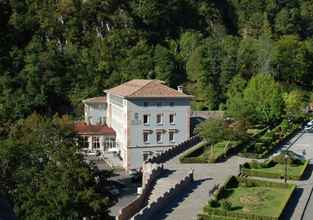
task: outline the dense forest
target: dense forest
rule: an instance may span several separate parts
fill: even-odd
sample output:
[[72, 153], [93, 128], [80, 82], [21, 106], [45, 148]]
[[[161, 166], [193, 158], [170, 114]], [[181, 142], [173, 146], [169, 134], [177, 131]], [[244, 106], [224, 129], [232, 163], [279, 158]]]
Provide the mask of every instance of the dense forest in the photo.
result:
[[[51, 154], [44, 151], [43, 136], [50, 132], [60, 146], [62, 153], [70, 143], [63, 143], [71, 135], [59, 134], [60, 129], [66, 124], [62, 115], [68, 114], [74, 119], [81, 117], [81, 100], [88, 97], [103, 95], [103, 90], [135, 78], [161, 79], [174, 88], [182, 83], [186, 92], [194, 95], [193, 109], [200, 110], [234, 109], [233, 114], [238, 110], [240, 100], [253, 101], [258, 94], [258, 84], [264, 80], [257, 74], [266, 74], [265, 80], [269, 87], [270, 103], [278, 92], [285, 93], [285, 102], [290, 104], [290, 115], [293, 107], [299, 104], [293, 101], [299, 97], [310, 100], [313, 83], [313, 0], [127, 0], [1, 0], [0, 5], [0, 140], [0, 162], [9, 169], [1, 173], [0, 187], [11, 183], [11, 189], [1, 188], [0, 193], [14, 203], [18, 216], [23, 218], [31, 214], [26, 211], [35, 204], [22, 203], [32, 194], [16, 196], [16, 192], [26, 186], [29, 181], [39, 181], [33, 178], [32, 173], [41, 172], [38, 178], [46, 184], [36, 191], [38, 197], [50, 195], [54, 186], [45, 178], [43, 171], [51, 172], [49, 163], [44, 170], [39, 163], [35, 172], [32, 164], [24, 164], [27, 157], [31, 158], [39, 152], [42, 158], [51, 158]], [[95, 216], [103, 201], [90, 202], [91, 194], [86, 191], [86, 196], [73, 205], [86, 204], [85, 209], [77, 208], [70, 214], [61, 209], [55, 216]], [[89, 179], [92, 172], [82, 165], [79, 158], [72, 156], [76, 162], [73, 166], [78, 168], [83, 179], [73, 191], [82, 190], [81, 185], [86, 180], [91, 188], [96, 185]], [[43, 219], [49, 219], [49, 210], [54, 208], [50, 202], [37, 213], [33, 213], [32, 220], [44, 215]], [[258, 116], [260, 120], [266, 122], [278, 117], [276, 113], [267, 112]], [[22, 175], [16, 171], [21, 167], [29, 167]], [[22, 146], [32, 146], [24, 156]], [[56, 158], [64, 156], [55, 153], [52, 148], [48, 148]], [[52, 173], [62, 179], [62, 173]], [[72, 205], [65, 202], [63, 207]], [[18, 151], [19, 157], [13, 157]], [[63, 169], [70, 165], [65, 163]], [[73, 183], [68, 182], [65, 188]], [[20, 174], [12, 177], [12, 173]], [[30, 193], [34, 189], [29, 186]], [[8, 166], [9, 162], [16, 165]]]
[[34, 0], [2, 0], [0, 4], [0, 107], [1, 131], [5, 132], [7, 124], [26, 117], [35, 111], [47, 115], [73, 113], [79, 116], [80, 102], [84, 98], [103, 94], [103, 89], [109, 88], [127, 80], [135, 78], [156, 78], [166, 81], [172, 88], [179, 84], [185, 85], [185, 90], [197, 97], [194, 103], [194, 109], [223, 109], [227, 100], [226, 92], [231, 79], [239, 73], [246, 81], [258, 73], [269, 73], [285, 87], [311, 90], [313, 74], [313, 4], [310, 0], [195, 0], [132, 0], [128, 1], [112, 0], [48, 0], [44, 1]]

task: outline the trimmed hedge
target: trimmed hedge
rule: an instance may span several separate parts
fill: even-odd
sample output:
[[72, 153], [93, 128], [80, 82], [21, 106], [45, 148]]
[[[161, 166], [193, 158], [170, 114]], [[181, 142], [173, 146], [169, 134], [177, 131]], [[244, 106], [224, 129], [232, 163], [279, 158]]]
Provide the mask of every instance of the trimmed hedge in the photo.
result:
[[252, 186], [260, 186], [276, 188], [290, 188], [291, 192], [283, 207], [285, 207], [281, 211], [278, 216], [262, 216], [248, 213], [229, 211], [217, 208], [213, 208], [208, 206], [203, 207], [204, 214], [198, 215], [198, 219], [202, 220], [213, 219], [219, 216], [222, 217], [216, 219], [235, 219], [258, 220], [281, 220], [282, 218], [283, 212], [287, 204], [291, 198], [296, 187], [294, 184], [285, 184], [277, 182], [263, 181], [265, 180], [250, 179], [239, 177], [231, 176], [225, 183], [217, 192], [216, 197], [217, 200], [220, 200], [224, 198], [224, 190], [228, 188], [232, 188], [236, 187], [239, 183], [239, 185], [246, 184]]
[[[269, 178], [281, 178], [281, 174], [276, 173], [272, 173], [261, 170], [259, 170], [256, 168], [252, 168], [252, 169], [247, 167], [247, 164], [249, 163], [246, 163], [242, 166], [241, 171], [242, 173], [249, 176], [253, 176]], [[307, 168], [309, 164], [309, 161], [305, 161], [303, 168], [299, 174], [300, 175], [290, 175], [289, 173], [288, 178], [290, 180], [299, 180], [303, 177], [304, 173]]]
[[[193, 149], [188, 151], [182, 155], [179, 159], [181, 163], [215, 163], [220, 161], [235, 153], [239, 152], [239, 148], [241, 147], [242, 143], [238, 141], [230, 141], [230, 146], [225, 153], [223, 153], [213, 158], [209, 157], [210, 151], [209, 149], [207, 155], [205, 152], [207, 145], [207, 144], [203, 142]], [[223, 148], [227, 143], [228, 145], [228, 141], [223, 141], [218, 143], [213, 147], [215, 147], [219, 145], [223, 145]]]
[[197, 147], [193, 148], [193, 149], [188, 151], [181, 156], [180, 157], [179, 159], [181, 163], [207, 163], [208, 161], [208, 157], [202, 156], [200, 155], [203, 154], [207, 145], [205, 142], [201, 142], [203, 143], [199, 143]]

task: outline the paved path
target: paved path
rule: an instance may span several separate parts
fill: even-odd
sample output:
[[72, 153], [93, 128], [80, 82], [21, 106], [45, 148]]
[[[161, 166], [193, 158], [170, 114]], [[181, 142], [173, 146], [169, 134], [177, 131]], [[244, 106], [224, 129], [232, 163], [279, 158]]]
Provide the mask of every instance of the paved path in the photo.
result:
[[[194, 178], [195, 180], [185, 192], [183, 193], [169, 204], [166, 208], [151, 220], [169, 219], [167, 220], [179, 220], [186, 219], [190, 220], [197, 219], [197, 214], [201, 213], [202, 209], [209, 200], [209, 191], [213, 188], [215, 184], [223, 184], [228, 177], [232, 175], [237, 175], [239, 172], [239, 166], [238, 165], [251, 160], [234, 156], [223, 163], [211, 164], [181, 164], [178, 159], [180, 154], [173, 159], [169, 161], [165, 164], [165, 167], [172, 171], [187, 172], [191, 169], [194, 169]], [[311, 165], [309, 175], [302, 181], [294, 181], [298, 186], [293, 199], [289, 204], [287, 210], [283, 219], [300, 220], [310, 195], [313, 184], [312, 167]], [[283, 146], [282, 150], [287, 148], [299, 154], [302, 154], [304, 148], [306, 152], [306, 158], [309, 159], [313, 158], [313, 134], [305, 133], [299, 133], [287, 143]], [[313, 201], [310, 201], [306, 213], [304, 220], [313, 220]]]
[[[285, 214], [284, 219], [299, 220], [301, 219], [303, 214], [311, 216], [308, 218], [304, 218], [302, 219], [308, 220], [313, 220], [313, 203], [307, 206], [312, 208], [306, 208], [309, 198], [313, 188], [312, 162], [313, 154], [313, 133], [306, 133], [300, 132], [288, 142], [283, 146], [282, 150], [288, 149], [302, 156], [304, 149], [306, 153], [305, 158], [311, 161], [311, 163], [304, 179], [300, 181], [288, 181], [296, 184], [297, 188], [293, 197], [287, 208], [287, 212]], [[303, 213], [306, 212], [307, 214]]]
[[[307, 175], [303, 181], [297, 181], [298, 192], [299, 196], [296, 196], [297, 202], [296, 206], [294, 207], [294, 211], [291, 217], [291, 219], [297, 220], [301, 219], [306, 220], [313, 220], [313, 200], [312, 196], [308, 202], [308, 200], [313, 189], [313, 177], [312, 173], [313, 159], [313, 133], [300, 133], [295, 137], [296, 141], [294, 143], [291, 139], [292, 144], [290, 145], [289, 150], [291, 150], [298, 154], [302, 155], [304, 149], [306, 153], [305, 156], [306, 159], [310, 160], [310, 167], [309, 171]], [[302, 215], [304, 211], [304, 215]]]
[[188, 220], [197, 219], [197, 214], [201, 213], [202, 209], [209, 200], [209, 191], [213, 188], [215, 184], [223, 184], [228, 177], [232, 175], [238, 175], [239, 171], [239, 164], [249, 160], [248, 159], [240, 158], [235, 156], [228, 160], [223, 163], [211, 164], [181, 164], [178, 159], [180, 155], [166, 163], [165, 167], [171, 170], [182, 173], [187, 173], [190, 169], [194, 169], [194, 182], [183, 193], [169, 204], [166, 209], [165, 209], [154, 218], [154, 220], [161, 219], [177, 220], [188, 219]]

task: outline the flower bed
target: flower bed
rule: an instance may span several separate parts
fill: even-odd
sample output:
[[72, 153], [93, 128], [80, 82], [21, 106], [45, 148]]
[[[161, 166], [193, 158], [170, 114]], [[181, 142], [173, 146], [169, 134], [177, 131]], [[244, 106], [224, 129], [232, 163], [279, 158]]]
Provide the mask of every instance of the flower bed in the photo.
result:
[[226, 219], [245, 219], [250, 220], [254, 219], [263, 220], [278, 220], [282, 218], [283, 211], [291, 197], [296, 186], [292, 184], [285, 184], [274, 182], [250, 179], [232, 176], [225, 184], [224, 186], [220, 188], [215, 195], [215, 199], [210, 201], [208, 205], [203, 208], [203, 214], [199, 215], [199, 219], [213, 219], [217, 216], [223, 217]]

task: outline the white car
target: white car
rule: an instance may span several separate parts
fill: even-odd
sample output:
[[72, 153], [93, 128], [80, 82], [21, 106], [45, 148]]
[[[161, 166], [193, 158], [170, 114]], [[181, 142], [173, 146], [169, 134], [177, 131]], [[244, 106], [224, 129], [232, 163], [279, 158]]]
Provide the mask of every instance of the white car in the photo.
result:
[[313, 126], [313, 120], [312, 120], [308, 122], [306, 126]]
[[306, 126], [304, 127], [304, 131], [309, 132], [307, 131], [312, 131], [313, 129], [313, 125], [311, 126]]

